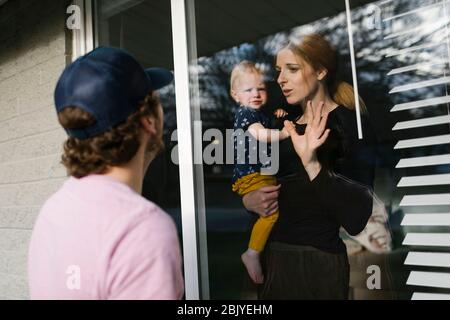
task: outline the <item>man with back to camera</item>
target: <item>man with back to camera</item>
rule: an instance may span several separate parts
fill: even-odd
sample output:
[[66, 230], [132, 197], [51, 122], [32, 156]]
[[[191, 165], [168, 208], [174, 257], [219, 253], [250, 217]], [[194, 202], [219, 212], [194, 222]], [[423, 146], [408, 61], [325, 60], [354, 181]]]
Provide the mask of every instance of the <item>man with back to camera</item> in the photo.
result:
[[69, 136], [65, 143], [62, 161], [70, 176], [60, 189], [47, 200], [41, 210], [35, 224], [29, 248], [28, 269], [30, 299], [179, 299], [184, 295], [180, 248], [176, 228], [171, 218], [157, 206], [141, 196], [143, 178], [150, 163], [164, 147], [162, 139], [163, 117], [162, 107], [155, 91], [170, 83], [174, 79], [171, 72], [161, 68], [144, 69], [131, 55], [121, 49], [100, 47], [81, 57], [65, 68], [57, 83], [54, 98], [59, 121]]

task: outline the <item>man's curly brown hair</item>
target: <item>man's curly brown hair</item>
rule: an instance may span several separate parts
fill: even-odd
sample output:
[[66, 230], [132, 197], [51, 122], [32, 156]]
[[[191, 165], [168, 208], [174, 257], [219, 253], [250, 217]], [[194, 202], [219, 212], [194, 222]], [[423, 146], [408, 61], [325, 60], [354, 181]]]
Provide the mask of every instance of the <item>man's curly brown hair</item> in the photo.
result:
[[[126, 121], [100, 135], [90, 138], [82, 140], [74, 137], [69, 137], [64, 144], [64, 152], [62, 156], [62, 164], [67, 168], [68, 174], [78, 178], [91, 174], [100, 174], [105, 173], [109, 166], [117, 166], [122, 165], [130, 161], [135, 155], [139, 148], [140, 144], [139, 135], [141, 126], [140, 119], [143, 117], [152, 115], [156, 117], [159, 100], [157, 96], [149, 93], [144, 100], [140, 103], [137, 111], [128, 117]], [[87, 112], [77, 107], [67, 107], [58, 114], [58, 119], [61, 125], [66, 129], [80, 129], [94, 124], [96, 120]]]

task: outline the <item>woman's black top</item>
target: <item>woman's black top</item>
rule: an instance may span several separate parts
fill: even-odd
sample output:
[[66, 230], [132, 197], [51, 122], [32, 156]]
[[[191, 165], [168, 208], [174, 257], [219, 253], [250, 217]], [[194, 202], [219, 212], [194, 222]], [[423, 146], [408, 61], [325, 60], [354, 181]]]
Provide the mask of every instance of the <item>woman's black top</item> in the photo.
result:
[[[308, 176], [299, 157], [295, 151], [291, 139], [280, 140], [279, 151], [280, 168], [277, 177], [281, 185], [280, 193], [278, 201], [280, 215], [271, 234], [271, 240], [292, 244], [312, 246], [324, 251], [335, 253], [345, 252], [346, 248], [339, 236], [339, 230], [341, 226], [351, 235], [356, 235], [363, 230], [372, 212], [372, 194], [371, 189], [373, 185], [375, 161], [375, 138], [368, 122], [363, 123], [363, 140], [358, 139], [355, 113], [343, 106], [339, 106], [329, 113], [327, 127], [332, 129], [327, 140], [317, 151], [318, 159], [322, 166], [320, 173], [311, 181]], [[297, 132], [303, 135], [306, 126], [297, 124]]]

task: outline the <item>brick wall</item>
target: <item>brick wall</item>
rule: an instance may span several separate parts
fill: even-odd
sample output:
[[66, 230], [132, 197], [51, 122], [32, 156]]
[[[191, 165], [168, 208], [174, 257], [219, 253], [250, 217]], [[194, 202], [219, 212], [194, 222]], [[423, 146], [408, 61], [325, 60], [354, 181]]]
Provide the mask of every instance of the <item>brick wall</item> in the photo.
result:
[[48, 196], [56, 190], [66, 178], [65, 170], [60, 163], [60, 156], [65, 134], [58, 126], [53, 104], [53, 91], [57, 79], [64, 67], [71, 50], [66, 35], [65, 26], [65, 1], [51, 0], [10, 0], [0, 7], [0, 299], [28, 299], [26, 271], [27, 250], [32, 228], [40, 207]]

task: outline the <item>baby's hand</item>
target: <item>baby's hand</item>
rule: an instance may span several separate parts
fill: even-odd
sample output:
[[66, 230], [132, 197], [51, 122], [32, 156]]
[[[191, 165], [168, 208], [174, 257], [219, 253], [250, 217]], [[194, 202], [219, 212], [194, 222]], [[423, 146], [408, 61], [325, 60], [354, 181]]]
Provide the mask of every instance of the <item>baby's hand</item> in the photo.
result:
[[280, 108], [279, 108], [274, 111], [274, 115], [278, 118], [282, 118], [286, 116], [287, 115], [289, 114], [284, 110]]

